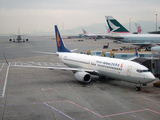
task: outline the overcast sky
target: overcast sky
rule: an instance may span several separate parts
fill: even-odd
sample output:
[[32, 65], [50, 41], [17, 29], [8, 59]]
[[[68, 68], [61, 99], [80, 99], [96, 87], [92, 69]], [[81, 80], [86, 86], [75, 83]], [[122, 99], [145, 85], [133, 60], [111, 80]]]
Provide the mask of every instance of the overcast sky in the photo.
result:
[[128, 23], [130, 16], [132, 22], [140, 20], [148, 20], [155, 21], [156, 18], [154, 13], [158, 13], [158, 22], [160, 19], [160, 0], [0, 0], [0, 34], [6, 34], [17, 33], [19, 25], [22, 33], [26, 33], [41, 32], [41, 31], [46, 32], [50, 32], [54, 31], [53, 27], [56, 23], [61, 30], [71, 29], [76, 27], [90, 25], [96, 23], [105, 23], [105, 15], [111, 15], [122, 23]]

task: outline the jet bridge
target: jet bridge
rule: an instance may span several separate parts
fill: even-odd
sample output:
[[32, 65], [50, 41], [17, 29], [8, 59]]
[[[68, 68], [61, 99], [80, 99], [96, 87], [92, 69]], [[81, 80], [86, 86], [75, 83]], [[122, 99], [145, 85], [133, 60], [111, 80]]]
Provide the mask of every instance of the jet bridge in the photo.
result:
[[153, 76], [160, 78], [160, 58], [146, 58], [140, 57], [133, 60], [133, 61], [137, 62], [147, 67], [149, 70], [150, 71], [155, 75]]

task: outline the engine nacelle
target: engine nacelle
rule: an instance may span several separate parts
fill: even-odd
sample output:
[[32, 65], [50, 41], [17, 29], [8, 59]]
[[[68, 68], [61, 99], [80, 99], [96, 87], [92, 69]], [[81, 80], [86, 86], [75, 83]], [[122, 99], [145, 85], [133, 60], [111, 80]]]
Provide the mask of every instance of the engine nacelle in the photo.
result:
[[79, 81], [86, 83], [89, 83], [91, 81], [91, 77], [89, 73], [85, 72], [76, 72], [75, 74], [75, 78]]

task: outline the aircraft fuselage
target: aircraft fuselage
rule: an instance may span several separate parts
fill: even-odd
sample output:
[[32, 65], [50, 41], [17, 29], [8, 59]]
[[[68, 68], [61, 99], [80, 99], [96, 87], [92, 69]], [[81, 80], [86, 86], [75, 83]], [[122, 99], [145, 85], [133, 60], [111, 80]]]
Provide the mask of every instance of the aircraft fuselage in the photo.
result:
[[60, 61], [61, 59], [63, 63], [70, 67], [75, 68], [79, 68], [95, 70], [95, 73], [96, 71], [97, 75], [102, 76], [110, 77], [110, 78], [122, 80], [128, 82], [139, 84], [146, 84], [151, 82], [155, 80], [155, 78], [152, 73], [147, 70], [149, 69], [144, 66], [132, 61], [122, 60], [114, 58], [115, 59], [111, 58], [103, 57], [93, 56], [81, 54], [73, 53], [58, 53], [59, 55]]
[[120, 41], [128, 43], [148, 43], [152, 44], [155, 43], [155, 44], [159, 43], [160, 45], [160, 35], [145, 34], [131, 34], [127, 35], [119, 35], [119, 36], [124, 38], [122, 39], [120, 39]]

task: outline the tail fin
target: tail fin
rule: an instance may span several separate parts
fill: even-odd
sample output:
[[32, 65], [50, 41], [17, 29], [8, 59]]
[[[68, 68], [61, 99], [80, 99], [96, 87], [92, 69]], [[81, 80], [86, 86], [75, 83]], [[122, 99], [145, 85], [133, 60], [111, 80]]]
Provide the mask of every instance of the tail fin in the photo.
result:
[[55, 25], [55, 33], [56, 37], [57, 49], [58, 52], [72, 52], [66, 48], [64, 44], [62, 38], [61, 40], [61, 36], [58, 29], [57, 25]]
[[87, 32], [83, 29], [82, 29], [84, 34], [87, 34]]
[[141, 34], [142, 33], [142, 29], [140, 25], [141, 24], [136, 23], [135, 24], [138, 34]]
[[107, 23], [111, 32], [122, 33], [130, 33], [128, 30], [115, 19], [111, 16], [105, 16], [106, 18]]

